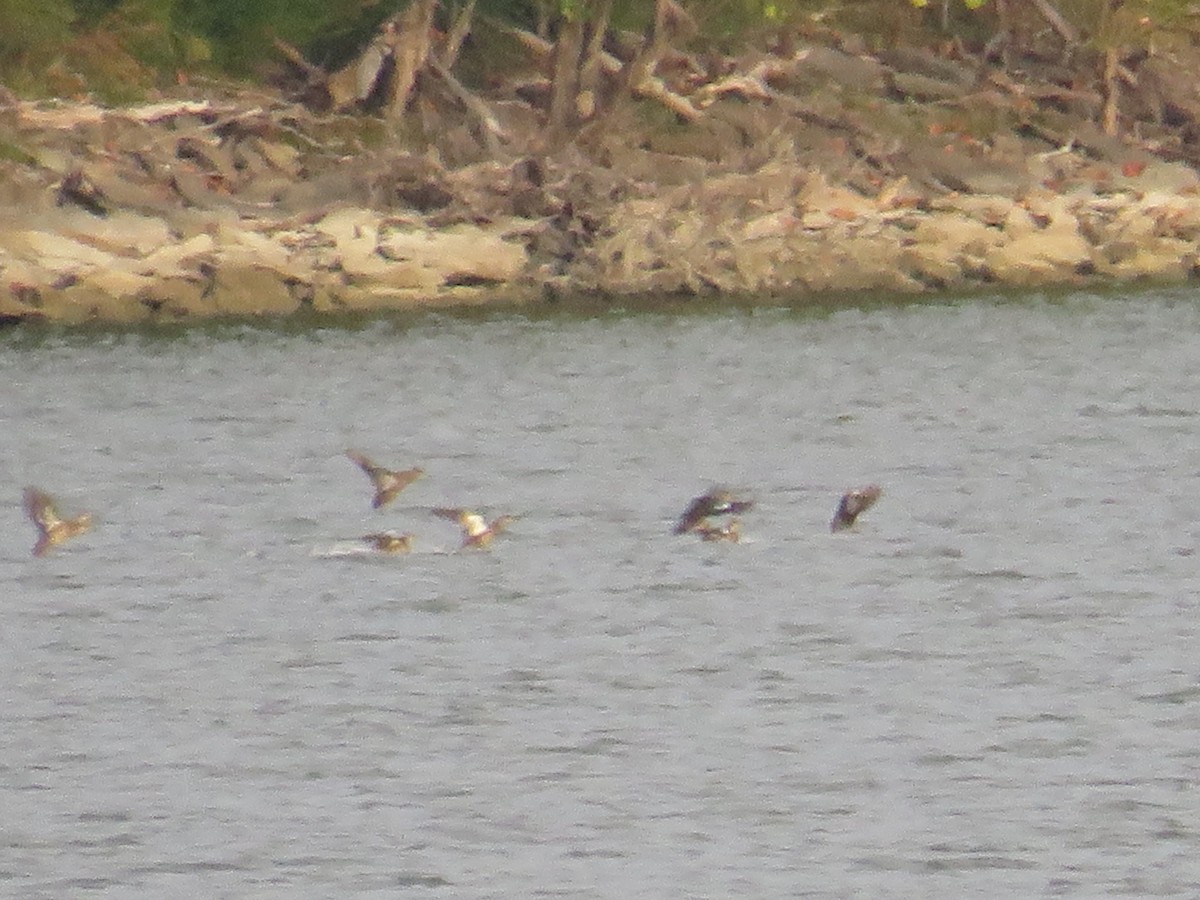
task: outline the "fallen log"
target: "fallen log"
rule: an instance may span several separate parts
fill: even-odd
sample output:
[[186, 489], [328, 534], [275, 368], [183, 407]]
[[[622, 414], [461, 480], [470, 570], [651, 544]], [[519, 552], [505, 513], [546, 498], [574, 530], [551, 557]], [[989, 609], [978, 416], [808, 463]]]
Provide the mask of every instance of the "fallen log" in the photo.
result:
[[171, 101], [121, 109], [116, 111], [110, 108], [93, 105], [70, 106], [53, 108], [42, 108], [34, 102], [20, 101], [17, 105], [17, 111], [22, 123], [35, 127], [62, 129], [70, 129], [82, 125], [95, 125], [112, 115], [146, 124], [156, 124], [165, 120], [181, 116], [213, 116], [228, 115], [236, 110], [231, 106], [218, 106], [208, 101]]

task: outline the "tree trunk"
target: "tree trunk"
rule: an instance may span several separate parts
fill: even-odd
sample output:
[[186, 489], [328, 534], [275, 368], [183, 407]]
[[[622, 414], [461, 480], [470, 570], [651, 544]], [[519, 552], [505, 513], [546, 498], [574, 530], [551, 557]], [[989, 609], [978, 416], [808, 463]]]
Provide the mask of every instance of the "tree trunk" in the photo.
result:
[[1119, 59], [1118, 49], [1108, 48], [1104, 53], [1103, 85], [1104, 101], [1102, 111], [1102, 128], [1105, 134], [1113, 136], [1118, 135], [1119, 75], [1118, 67]]
[[593, 116], [598, 104], [602, 70], [601, 59], [603, 52], [604, 39], [606, 34], [614, 0], [601, 0], [598, 13], [590, 24], [590, 35], [583, 53], [580, 69], [576, 107], [576, 112], [581, 120], [588, 120]]
[[551, 96], [549, 115], [549, 131], [552, 144], [559, 143], [574, 123], [579, 79], [580, 56], [582, 48], [583, 22], [581, 17], [563, 18], [560, 24], [554, 51]]
[[401, 118], [408, 104], [418, 73], [426, 65], [431, 49], [431, 33], [437, 0], [416, 0], [395, 20], [391, 41], [394, 66], [388, 108], [389, 115], [394, 118]]

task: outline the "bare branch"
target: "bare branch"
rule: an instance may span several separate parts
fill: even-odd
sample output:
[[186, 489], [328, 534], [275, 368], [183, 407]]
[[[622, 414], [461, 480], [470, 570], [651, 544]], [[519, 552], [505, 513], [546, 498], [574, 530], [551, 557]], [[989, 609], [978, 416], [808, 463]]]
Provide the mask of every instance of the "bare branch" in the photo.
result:
[[1069, 46], [1079, 45], [1080, 37], [1078, 32], [1051, 3], [1050, 0], [1029, 0], [1038, 12]]
[[509, 141], [510, 137], [485, 103], [473, 94], [439, 61], [431, 57], [429, 63], [431, 69], [445, 84], [449, 90], [479, 124], [483, 139], [489, 153], [493, 158], [499, 156], [501, 150], [500, 141]]
[[470, 0], [455, 20], [448, 34], [440, 56], [442, 66], [448, 70], [452, 69], [456, 62], [463, 43], [471, 31], [472, 19], [477, 0]]

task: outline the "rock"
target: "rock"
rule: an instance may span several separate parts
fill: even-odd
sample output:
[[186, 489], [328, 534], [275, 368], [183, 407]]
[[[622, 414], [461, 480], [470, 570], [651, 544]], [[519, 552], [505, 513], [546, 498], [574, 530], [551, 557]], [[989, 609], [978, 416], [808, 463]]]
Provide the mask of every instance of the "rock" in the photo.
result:
[[371, 279], [387, 271], [387, 263], [378, 252], [379, 215], [366, 210], [351, 208], [344, 208], [329, 214], [314, 225], [314, 230], [332, 240], [335, 248], [332, 264], [352, 277]]
[[144, 320], [149, 314], [126, 289], [130, 286], [128, 282], [104, 277], [103, 273], [94, 273], [86, 278], [58, 290], [52, 290], [44, 293], [41, 311], [47, 318], [67, 324], [79, 324], [96, 321], [126, 323]]
[[199, 278], [190, 278], [179, 276], [155, 278], [151, 284], [138, 293], [136, 301], [154, 317], [173, 320], [215, 315], [219, 310], [212, 300], [207, 284]]
[[[817, 213], [837, 221], [844, 221], [872, 216], [877, 212], [877, 205], [873, 198], [866, 197], [845, 188], [831, 186], [823, 173], [813, 173], [798, 194], [797, 207], [803, 211], [806, 219], [811, 214]], [[777, 195], [773, 198], [768, 198], [768, 203], [775, 205], [783, 199]], [[792, 188], [789, 183], [784, 190]]]
[[172, 173], [171, 180], [172, 187], [187, 205], [201, 209], [209, 209], [227, 204], [229, 197], [228, 192], [216, 189], [220, 182], [203, 173], [182, 165]]
[[668, 83], [704, 110], [694, 122], [677, 121], [650, 97], [618, 105], [597, 94], [597, 117], [561, 147], [546, 142], [544, 113], [508, 90], [501, 101], [479, 92], [504, 129], [503, 153], [483, 154], [479, 116], [433, 91], [416, 98], [409, 121], [417, 140], [373, 117], [313, 117], [294, 105], [253, 100], [227, 109], [176, 101], [117, 112], [88, 104], [11, 104], [0, 111], [0, 319], [137, 320], [481, 303], [581, 288], [605, 293], [913, 290], [990, 282], [1033, 285], [1091, 278], [1177, 280], [1196, 276], [1200, 253], [1200, 177], [1189, 163], [1200, 160], [1191, 137], [1200, 125], [1200, 101], [1184, 57], [1127, 58], [1121, 124], [1145, 142], [1109, 137], [1071, 108], [1094, 114], [1099, 94], [1059, 64], [1037, 63], [1041, 82], [1016, 81], [1014, 72], [902, 47], [873, 54], [851, 35], [789, 55], [790, 41], [752, 60], [692, 59]]
[[1014, 205], [1009, 211], [1003, 223], [1003, 232], [1010, 241], [1025, 238], [1038, 232], [1041, 227], [1037, 221], [1026, 207]]
[[911, 233], [910, 239], [911, 245], [931, 255], [939, 255], [949, 260], [957, 260], [964, 256], [982, 258], [994, 247], [1004, 242], [1004, 235], [1000, 230], [962, 214], [944, 213], [921, 219]]
[[500, 234], [481, 232], [478, 228], [460, 227], [439, 234], [411, 231], [388, 232], [379, 242], [380, 254], [388, 260], [408, 262], [440, 274], [438, 279], [445, 285], [465, 285], [489, 283], [503, 284], [515, 280], [527, 266], [528, 258], [524, 248], [506, 240]]
[[111, 163], [93, 162], [84, 168], [87, 177], [103, 193], [111, 208], [136, 210], [149, 214], [159, 214], [179, 207], [179, 200], [170, 187], [165, 183], [118, 171]]
[[43, 319], [47, 316], [43, 311], [42, 291], [38, 286], [27, 280], [23, 281], [11, 276], [18, 274], [5, 267], [5, 280], [0, 286], [0, 318], [9, 319]]
[[100, 250], [116, 255], [133, 258], [146, 256], [171, 242], [175, 237], [166, 222], [160, 218], [127, 211], [120, 211], [101, 219], [90, 216], [77, 216], [59, 221], [58, 229], [61, 234]]
[[1196, 246], [1192, 242], [1169, 238], [1159, 238], [1137, 242], [1118, 241], [1104, 247], [1097, 255], [1097, 273], [1120, 280], [1150, 280], [1160, 282], [1181, 282], [1190, 278], [1194, 271], [1197, 258]]
[[430, 299], [428, 292], [416, 289], [408, 289], [378, 285], [350, 285], [324, 295], [320, 301], [314, 300], [314, 309], [335, 312], [370, 312], [391, 309], [415, 307]]
[[988, 226], [1003, 227], [1012, 211], [1016, 201], [1007, 197], [995, 196], [951, 195], [931, 202], [931, 209], [935, 211], [947, 210], [961, 213], [974, 220]]
[[285, 143], [260, 139], [255, 139], [250, 142], [251, 146], [272, 168], [290, 178], [296, 178], [301, 172], [300, 152], [295, 148]]
[[1054, 227], [1019, 233], [1011, 240], [994, 246], [984, 256], [985, 265], [992, 278], [1004, 284], [1021, 285], [1050, 284], [1074, 281], [1094, 264], [1092, 247], [1080, 232], [1077, 226], [1065, 222]]
[[217, 239], [219, 243], [218, 265], [249, 266], [270, 269], [282, 274], [287, 274], [291, 268], [292, 254], [287, 247], [273, 238], [259, 232], [236, 226], [222, 225], [217, 228]]
[[97, 269], [81, 278], [77, 284], [81, 287], [97, 290], [122, 303], [133, 303], [139, 295], [153, 285], [156, 278], [118, 269]]
[[908, 143], [900, 155], [911, 172], [910, 177], [944, 192], [955, 191], [970, 194], [984, 194], [1008, 196], [1018, 196], [1026, 190], [1031, 178], [1023, 168], [1015, 169], [998, 160], [972, 155], [969, 149], [953, 143], [938, 143], [926, 140], [915, 140]]
[[217, 313], [233, 315], [280, 315], [295, 312], [299, 307], [299, 302], [289, 289], [283, 276], [269, 269], [251, 265], [238, 265], [230, 264], [216, 269], [211, 286], [211, 301]]
[[905, 247], [901, 252], [898, 261], [901, 269], [916, 281], [938, 288], [950, 287], [965, 281], [965, 273], [963, 268], [956, 260], [952, 254], [947, 253], [946, 248], [936, 244], [919, 244]]
[[149, 254], [143, 259], [140, 271], [146, 274], [156, 274], [164, 278], [173, 278], [185, 276], [189, 273], [194, 273], [201, 262], [211, 262], [216, 245], [212, 235], [202, 233], [177, 243], [168, 244]]
[[232, 152], [219, 141], [213, 139], [206, 134], [194, 132], [177, 139], [174, 154], [176, 158], [194, 163], [199, 170], [213, 176], [228, 189], [238, 181], [238, 171]]

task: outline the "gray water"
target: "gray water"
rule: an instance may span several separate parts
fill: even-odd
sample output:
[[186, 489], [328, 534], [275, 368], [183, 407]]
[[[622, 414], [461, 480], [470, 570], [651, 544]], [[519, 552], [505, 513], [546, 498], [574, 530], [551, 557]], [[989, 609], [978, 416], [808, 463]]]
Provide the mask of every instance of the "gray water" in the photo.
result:
[[[16, 897], [944, 897], [1200, 896], [1200, 666], [1195, 548], [1200, 527], [1200, 306], [1193, 291], [1007, 299], [845, 310], [734, 309], [622, 314], [423, 316], [329, 327], [214, 327], [178, 333], [0, 333], [0, 543], [0, 895]], [[741, 544], [707, 544], [668, 532], [688, 499], [717, 482], [753, 495]], [[93, 511], [95, 530], [37, 560], [18, 500], [29, 482], [55, 493], [66, 512]], [[442, 504], [521, 516], [487, 553], [456, 553], [456, 528], [429, 513]], [[351, 445], [398, 469], [420, 463], [428, 473], [381, 513], [369, 509], [369, 482], [341, 453]], [[827, 531], [840, 492], [875, 480], [886, 493], [850, 534]], [[386, 527], [416, 534], [410, 556], [362, 553], [355, 538]]]

